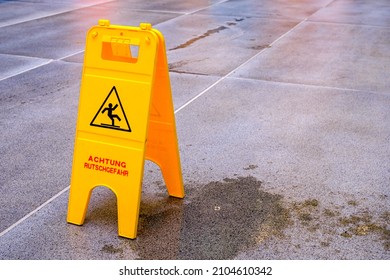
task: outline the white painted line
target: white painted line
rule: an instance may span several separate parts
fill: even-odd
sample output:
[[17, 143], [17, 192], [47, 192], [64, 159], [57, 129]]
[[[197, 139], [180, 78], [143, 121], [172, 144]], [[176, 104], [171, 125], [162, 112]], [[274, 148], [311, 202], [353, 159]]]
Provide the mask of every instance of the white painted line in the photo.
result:
[[216, 3], [214, 3], [208, 6], [197, 9], [197, 10], [186, 13], [185, 15], [190, 15], [198, 12], [202, 10], [204, 10], [213, 6], [221, 4], [230, 0], [223, 0], [221, 1], [220, 1]]
[[285, 33], [283, 34], [278, 38], [269, 45], [272, 46], [279, 41], [288, 35], [293, 31], [296, 29], [302, 24], [306, 22], [308, 18], [305, 18], [304, 20], [300, 22], [291, 29]]
[[84, 49], [73, 53], [57, 59], [54, 60], [57, 61], [63, 60], [70, 57], [84, 52], [85, 51]]
[[[46, 65], [54, 61], [59, 61], [67, 58], [84, 52], [84, 50], [81, 50], [57, 59], [48, 59], [48, 60], [37, 65], [33, 66], [29, 68], [24, 69], [20, 71], [4, 77], [0, 78], [0, 81], [2, 81], [24, 73]], [[18, 56], [17, 54], [16, 56]]]
[[216, 85], [224, 79], [227, 77], [225, 76], [218, 79], [218, 80], [209, 86], [200, 93], [191, 99], [174, 111], [175, 115], [177, 113], [186, 107], [194, 101], [203, 95], [210, 89]]
[[390, 94], [390, 92], [384, 92], [361, 89], [345, 88], [330, 86], [318, 85], [312, 84], [296, 83], [292, 82], [268, 80], [256, 79], [245, 77], [230, 77], [230, 79], [241, 80], [264, 82], [283, 85], [300, 86], [316, 88], [321, 89], [326, 89], [342, 91], [348, 91], [360, 93], [381, 94], [386, 94], [384, 95]]
[[58, 15], [69, 12], [74, 11], [85, 8], [91, 7], [97, 5], [113, 2], [115, 0], [110, 0], [106, 1], [103, 1], [99, 3], [95, 3], [83, 5], [77, 7], [72, 9], [65, 9], [57, 11], [58, 12], [48, 13], [40, 16], [34, 17], [26, 18], [19, 20], [9, 22], [2, 25], [0, 25], [0, 28], [9, 26], [16, 25], [22, 23], [28, 22], [29, 21], [38, 20], [44, 18]]
[[47, 61], [34, 66], [26, 69], [24, 69], [11, 75], [1, 78], [0, 77], [0, 81], [6, 80], [7, 79], [18, 75], [35, 69], [48, 64], [52, 62], [53, 60], [51, 59]]
[[26, 215], [15, 223], [0, 233], [0, 237], [1, 237], [24, 221], [44, 207], [53, 201], [71, 188], [70, 187], [69, 185], [68, 187], [64, 189], [55, 195], [37, 208], [31, 212]]

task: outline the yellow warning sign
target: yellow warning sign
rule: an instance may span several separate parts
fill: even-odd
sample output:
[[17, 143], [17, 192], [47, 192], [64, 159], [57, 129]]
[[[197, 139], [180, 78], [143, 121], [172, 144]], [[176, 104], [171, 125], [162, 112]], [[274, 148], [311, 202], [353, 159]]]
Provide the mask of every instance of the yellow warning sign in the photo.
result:
[[108, 20], [100, 20], [99, 25], [91, 28], [87, 36], [79, 103], [67, 220], [67, 222], [80, 225], [84, 223], [90, 197], [93, 189], [98, 186], [104, 186], [111, 189], [116, 194], [118, 211], [118, 235], [135, 239], [137, 232], [144, 164], [145, 158], [159, 165], [170, 196], [184, 198], [184, 191], [172, 99], [164, 39], [161, 33], [145, 22], [138, 27], [111, 25]]

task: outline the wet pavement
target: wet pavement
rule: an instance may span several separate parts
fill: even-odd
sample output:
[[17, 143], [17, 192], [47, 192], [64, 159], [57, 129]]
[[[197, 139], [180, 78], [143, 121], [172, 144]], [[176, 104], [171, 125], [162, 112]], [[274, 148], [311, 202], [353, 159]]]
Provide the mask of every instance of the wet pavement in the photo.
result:
[[[281, 1], [261, 0], [184, 1], [172, 0], [150, 1], [71, 1], [0, 1], [0, 125], [2, 132], [0, 138], [0, 259], [390, 259], [390, 3], [386, 0], [362, 1], [355, 0]], [[137, 26], [141, 22], [149, 22], [165, 36], [186, 196], [183, 200], [168, 197], [159, 169], [148, 161], [145, 166], [138, 235], [136, 240], [117, 237], [116, 197], [108, 188], [98, 187], [93, 192], [84, 226], [75, 226], [66, 222], [75, 128], [86, 32], [103, 17], [115, 24]]]

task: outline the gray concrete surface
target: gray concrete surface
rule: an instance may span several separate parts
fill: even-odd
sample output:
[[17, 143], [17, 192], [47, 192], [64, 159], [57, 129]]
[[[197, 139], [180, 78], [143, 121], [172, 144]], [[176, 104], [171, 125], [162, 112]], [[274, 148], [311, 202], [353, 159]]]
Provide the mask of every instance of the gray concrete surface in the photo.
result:
[[[0, 1], [0, 126], [2, 132], [0, 138], [0, 259], [338, 259], [390, 259], [390, 31], [390, 3], [386, 0], [362, 1], [354, 0], [286, 1], [256, 0], [186, 1], [171, 0], [151, 1], [66, 1]], [[184, 200], [168, 198], [158, 167], [147, 161], [145, 168], [138, 238], [132, 241], [117, 236], [116, 198], [112, 192], [102, 186], [93, 191], [84, 226], [67, 225], [66, 217], [79, 90], [86, 31], [101, 18], [108, 18], [113, 24], [137, 25], [141, 22], [150, 22], [165, 35], [186, 195]]]

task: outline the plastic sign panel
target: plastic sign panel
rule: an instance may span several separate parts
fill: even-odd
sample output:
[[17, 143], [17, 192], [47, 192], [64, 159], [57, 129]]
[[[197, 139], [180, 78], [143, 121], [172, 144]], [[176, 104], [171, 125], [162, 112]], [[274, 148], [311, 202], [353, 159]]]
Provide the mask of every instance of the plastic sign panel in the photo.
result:
[[87, 36], [80, 94], [68, 210], [67, 222], [74, 224], [83, 225], [92, 191], [95, 187], [104, 186], [112, 190], [116, 194], [118, 211], [118, 235], [132, 239], [136, 238], [140, 205], [143, 174], [145, 159], [153, 161], [160, 167], [169, 195], [183, 199], [184, 193], [175, 121], [164, 38], [160, 32], [147, 23], [141, 23], [139, 28], [113, 25], [107, 20], [100, 20], [99, 25], [91, 28]]

